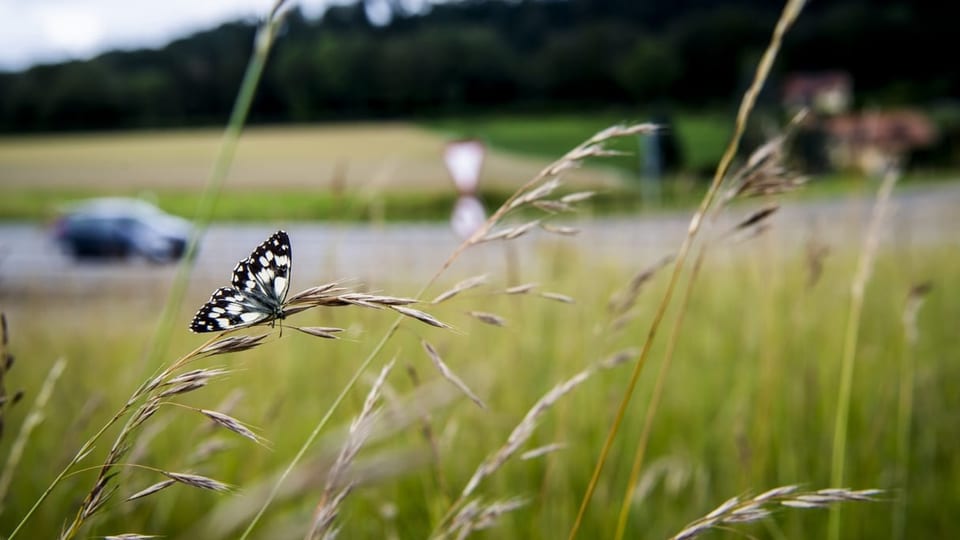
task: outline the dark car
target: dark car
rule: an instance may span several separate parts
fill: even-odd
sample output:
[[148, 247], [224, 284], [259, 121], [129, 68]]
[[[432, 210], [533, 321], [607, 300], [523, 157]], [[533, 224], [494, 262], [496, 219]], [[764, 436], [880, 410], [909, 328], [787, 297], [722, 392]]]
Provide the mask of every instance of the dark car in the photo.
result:
[[93, 199], [69, 208], [56, 223], [53, 233], [56, 239], [66, 252], [78, 258], [123, 258], [133, 256], [141, 256], [151, 262], [160, 263], [178, 260], [184, 254], [191, 230], [189, 222], [179, 217], [167, 214], [148, 202], [136, 199], [120, 198]]

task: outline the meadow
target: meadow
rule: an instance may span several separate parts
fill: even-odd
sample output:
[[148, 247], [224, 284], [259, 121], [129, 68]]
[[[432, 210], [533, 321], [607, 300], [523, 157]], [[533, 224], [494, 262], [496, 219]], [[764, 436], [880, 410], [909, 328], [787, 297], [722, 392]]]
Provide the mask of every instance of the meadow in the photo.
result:
[[[630, 349], [625, 364], [598, 370], [545, 411], [532, 436], [513, 457], [481, 483], [475, 494], [487, 503], [522, 498], [524, 506], [501, 517], [486, 536], [498, 538], [555, 538], [567, 535], [634, 358], [665, 287], [666, 271], [655, 273], [626, 312], [612, 307], [640, 269], [617, 261], [592, 259], [574, 240], [536, 243], [541, 270], [518, 269], [514, 282], [499, 274], [441, 304], [421, 308], [457, 328], [455, 333], [406, 320], [345, 400], [251, 537], [276, 538], [302, 536], [323, 493], [327, 474], [379, 368], [393, 360], [376, 423], [349, 473], [353, 487], [336, 519], [342, 536], [353, 538], [418, 538], [436, 534], [444, 516], [479, 465], [499, 447], [541, 395], [590, 366]], [[775, 230], [748, 243], [717, 246], [707, 258], [693, 292], [649, 440], [645, 467], [634, 489], [627, 537], [667, 538], [730, 497], [795, 483], [811, 489], [830, 486], [830, 457], [839, 374], [857, 246], [832, 244], [819, 277], [802, 247], [788, 242]], [[193, 367], [229, 370], [201, 390], [173, 398], [139, 432], [117, 479], [120, 488], [85, 532], [87, 538], [133, 531], [175, 538], [235, 538], [250, 521], [268, 489], [394, 319], [390, 312], [354, 307], [330, 307], [295, 316], [256, 349], [205, 360]], [[845, 487], [885, 489], [877, 502], [844, 505], [844, 538], [952, 537], [959, 531], [949, 509], [960, 503], [957, 410], [960, 358], [955, 345], [960, 262], [955, 249], [884, 243], [865, 298], [852, 399]], [[9, 531], [86, 439], [155, 368], [145, 362], [166, 288], [135, 288], [142, 294], [120, 291], [62, 297], [3, 295], [16, 362], [3, 380], [8, 390], [25, 389], [23, 401], [5, 412], [1, 453], [7, 457], [55, 358], [68, 361], [3, 495], [2, 530]], [[583, 537], [612, 537], [649, 401], [670, 340], [657, 342], [583, 526]], [[55, 537], [89, 488], [109, 444], [103, 441], [43, 504], [22, 532], [24, 538]], [[797, 538], [825, 535], [827, 511], [784, 509], [759, 524], [736, 527], [758, 537]], [[145, 467], [197, 473], [237, 487], [224, 494], [178, 485], [135, 502], [122, 499], [164, 478]], [[183, 406], [215, 409], [248, 423], [268, 442], [261, 446], [217, 426]], [[487, 406], [478, 407], [438, 373], [420, 342], [428, 341]], [[204, 341], [184, 329], [195, 306], [182, 308], [164, 358], [165, 364]], [[421, 284], [412, 276], [367, 284], [384, 294], [411, 296]], [[933, 286], [914, 323], [904, 319], [912, 286], [929, 281]], [[344, 340], [329, 341], [296, 332], [289, 325], [345, 328]], [[454, 285], [468, 269], [454, 267], [453, 275], [426, 293], [427, 299]], [[541, 284], [529, 294], [506, 295], [503, 290], [529, 280]], [[553, 444], [563, 445], [547, 455], [520, 460], [520, 453]], [[572, 305], [536, 295], [536, 291], [554, 291], [574, 297]], [[501, 328], [468, 313], [494, 313], [506, 321]]]
[[[780, 41], [803, 5], [789, 2], [743, 101], [713, 181], [698, 210], [685, 210], [678, 248], [651, 253], [640, 228], [626, 235], [617, 256], [598, 256], [590, 242], [578, 243], [575, 216], [605, 172], [579, 166], [608, 154], [606, 143], [651, 132], [652, 125], [619, 126], [600, 132], [547, 165], [504, 174], [512, 194], [478, 231], [450, 254], [436, 254], [435, 273], [414, 276], [404, 264], [383, 259], [380, 280], [303, 283], [317, 268], [294, 272], [292, 293], [274, 307], [288, 317], [218, 334], [194, 335], [185, 329], [208, 287], [184, 264], [174, 273], [142, 272], [138, 279], [71, 289], [69, 276], [40, 288], [0, 290], [5, 320], [3, 347], [0, 532], [5, 538], [433, 538], [690, 538], [699, 534], [777, 538], [902, 538], [960, 536], [952, 511], [960, 502], [957, 406], [960, 258], [955, 241], [956, 217], [946, 196], [935, 213], [914, 210], [907, 222], [833, 201], [824, 223], [810, 223], [772, 205], [777, 194], [800, 186], [777, 138], [730, 166]], [[287, 153], [297, 133], [252, 132], [233, 147], [279, 21], [277, 10], [266, 17], [222, 147], [209, 134], [174, 152], [183, 161], [159, 158], [156, 143], [116, 134], [38, 146], [73, 158], [57, 162], [30, 152], [35, 141], [14, 140], [0, 152], [10, 191], [68, 189], [81, 178], [127, 190], [194, 184], [203, 164], [214, 161], [208, 184], [216, 186], [232, 172], [225, 194], [270, 183], [263, 198], [287, 188], [339, 190], [354, 173], [364, 186], [429, 176], [411, 162], [354, 158], [346, 173], [326, 159], [328, 183], [317, 183], [317, 170]], [[396, 131], [357, 126], [363, 135], [356, 151], [367, 154], [375, 141], [399, 155], [436, 152], [440, 135], [418, 147], [402, 146]], [[464, 267], [460, 254], [501, 244], [502, 264]], [[216, 216], [219, 189], [204, 190], [197, 205], [198, 224]], [[899, 176], [891, 169], [876, 192], [877, 209], [885, 208]], [[97, 153], [113, 173], [93, 172], [77, 164]], [[400, 126], [400, 140], [423, 143], [424, 132]], [[325, 145], [305, 144], [317, 162]], [[329, 246], [295, 244], [295, 254]], [[223, 283], [237, 261], [223, 260]], [[277, 256], [263, 256], [262, 265], [281, 266]], [[463, 131], [460, 119], [442, 129]]]
[[[387, 221], [446, 220], [457, 194], [443, 164], [442, 153], [447, 140], [474, 136], [486, 142], [489, 149], [482, 169], [480, 195], [493, 208], [504, 201], [524, 180], [533, 177], [542, 167], [603, 127], [638, 118], [637, 113], [581, 115], [556, 113], [524, 116], [498, 116], [406, 122], [349, 123], [314, 126], [262, 126], [248, 128], [240, 141], [227, 185], [217, 202], [213, 217], [219, 220], [242, 221], [329, 219], [361, 222], [382, 219]], [[223, 133], [221, 129], [201, 128], [186, 130], [134, 131], [94, 134], [0, 136], [0, 220], [51, 220], [69, 202], [96, 196], [118, 195], [146, 198], [170, 213], [192, 216]], [[589, 162], [586, 169], [566, 175], [566, 190], [590, 189], [602, 192], [595, 211], [634, 210], [651, 202], [641, 200], [636, 176], [642, 157], [637, 138], [614, 141], [612, 148], [625, 153], [619, 157]], [[678, 134], [692, 168], [717, 160], [729, 128], [729, 119], [720, 114], [681, 114]], [[689, 178], [682, 182], [667, 182], [660, 206], [676, 207], [691, 204], [704, 189]]]
[[[215, 209], [215, 219], [251, 221], [277, 219], [334, 219], [369, 220], [377, 209], [388, 208], [392, 212], [386, 219], [443, 219], [457, 193], [443, 164], [443, 148], [451, 135], [409, 123], [381, 122], [317, 126], [248, 128], [238, 145], [237, 158], [231, 165], [229, 181]], [[207, 129], [0, 137], [0, 219], [49, 219], [68, 202], [92, 196], [119, 195], [153, 199], [168, 212], [192, 216], [223, 135], [223, 129]], [[520, 151], [496, 149], [489, 153], [484, 164], [482, 189], [494, 200], [503, 199], [550, 161], [549, 157], [530, 155]], [[613, 170], [593, 170], [568, 176], [570, 187], [613, 188], [622, 184], [622, 174]], [[581, 139], [591, 135], [590, 126], [580, 126]]]

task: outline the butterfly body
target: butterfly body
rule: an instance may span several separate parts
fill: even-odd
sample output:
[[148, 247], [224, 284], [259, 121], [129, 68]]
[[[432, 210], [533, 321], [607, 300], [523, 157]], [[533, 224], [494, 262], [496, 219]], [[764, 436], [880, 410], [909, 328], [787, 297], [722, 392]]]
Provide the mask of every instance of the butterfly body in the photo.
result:
[[213, 332], [245, 327], [261, 323], [285, 319], [284, 305], [289, 287], [291, 264], [291, 250], [288, 235], [281, 229], [257, 247], [249, 257], [239, 262], [234, 269], [230, 287], [221, 287], [214, 292], [209, 301], [200, 308], [189, 327], [194, 332]]

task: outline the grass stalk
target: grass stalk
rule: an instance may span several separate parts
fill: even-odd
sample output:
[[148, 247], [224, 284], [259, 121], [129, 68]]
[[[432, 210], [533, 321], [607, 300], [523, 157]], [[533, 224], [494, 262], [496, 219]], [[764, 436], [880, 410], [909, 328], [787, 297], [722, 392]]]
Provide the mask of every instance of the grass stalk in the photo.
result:
[[44, 416], [43, 412], [53, 393], [54, 387], [68, 364], [64, 358], [57, 360], [50, 370], [29, 412], [22, 423], [17, 436], [12, 444], [0, 478], [0, 514], [4, 513], [4, 501], [14, 474], [22, 457], [31, 433], [43, 420]]
[[[222, 336], [218, 335], [211, 338], [201, 345], [166, 368], [159, 376], [148, 379], [138, 388], [118, 411], [92, 436], [84, 442], [73, 457], [51, 482], [30, 508], [7, 538], [7, 540], [12, 540], [29, 520], [33, 514], [65, 477], [70, 473], [72, 468], [83, 459], [94, 449], [95, 445], [106, 432], [129, 412], [133, 409], [137, 402], [148, 393], [150, 381], [161, 380], [201, 354], [202, 350]], [[114, 445], [115, 450], [119, 446], [121, 438], [129, 432], [130, 424], [129, 419]], [[108, 473], [110, 467], [105, 464], [100, 467], [102, 476]]]
[[[521, 197], [530, 194], [538, 185], [572, 167], [588, 157], [597, 157], [606, 155], [600, 144], [612, 138], [653, 132], [657, 128], [651, 124], [637, 124], [630, 126], [616, 126], [600, 131], [545, 168], [511, 195], [475, 232], [454, 250], [415, 295], [417, 299], [421, 298], [468, 248], [483, 241], [487, 234], [512, 210], [522, 203]], [[303, 442], [291, 461], [274, 484], [264, 502], [239, 539], [246, 540], [266, 511], [275, 499], [282, 485], [303, 458], [307, 451], [314, 443], [334, 412], [348, 393], [380, 353], [398, 329], [404, 316], [398, 316], [377, 344], [368, 354], [309, 435]]]
[[[858, 257], [857, 267], [851, 285], [850, 307], [845, 327], [838, 398], [835, 415], [835, 426], [831, 460], [831, 486], [841, 486], [844, 482], [844, 470], [850, 405], [857, 347], [865, 288], [871, 274], [880, 236], [880, 229], [893, 188], [899, 177], [899, 171], [891, 167], [885, 174], [877, 195], [863, 245]], [[839, 507], [830, 508], [828, 528], [828, 539], [839, 540], [841, 525], [841, 515]]]
[[274, 484], [264, 502], [238, 540], [246, 540], [252, 532], [268, 508], [275, 499], [285, 481], [302, 460], [307, 451], [314, 443], [338, 407], [366, 370], [383, 349], [391, 337], [398, 328], [403, 317], [398, 317], [374, 348], [370, 352], [332, 403], [324, 415], [301, 445], [297, 452]]
[[184, 255], [179, 264], [158, 325], [147, 350], [146, 366], [155, 366], [167, 353], [167, 347], [185, 296], [189, 278], [194, 268], [199, 242], [210, 223], [216, 203], [233, 162], [240, 136], [247, 119], [255, 93], [284, 14], [281, 9], [286, 0], [277, 0], [256, 35], [253, 52], [249, 61], [210, 173], [199, 199], [193, 221], [194, 225]]
[[700, 250], [694, 263], [680, 302], [680, 307], [669, 336], [664, 358], [659, 370], [653, 391], [649, 400], [641, 434], [635, 452], [634, 459], [622, 500], [614, 540], [622, 540], [625, 534], [634, 492], [643, 466], [646, 451], [652, 431], [653, 424], [661, 401], [667, 378], [681, 330], [693, 288], [706, 255], [706, 248]]
[[734, 133], [719, 163], [710, 186], [689, 224], [688, 231], [678, 251], [666, 290], [658, 307], [630, 377], [614, 419], [608, 432], [569, 534], [570, 540], [576, 538], [588, 505], [596, 489], [600, 476], [620, 427], [655, 338], [672, 296], [690, 248], [697, 235], [704, 217], [714, 201], [725, 176], [736, 154], [749, 117], [777, 55], [784, 36], [799, 15], [804, 5], [804, 0], [789, 0], [782, 11], [771, 40], [760, 61], [753, 80], [743, 97], [738, 111]]
[[897, 413], [897, 440], [896, 445], [897, 481], [900, 493], [892, 513], [892, 539], [902, 540], [905, 536], [907, 502], [909, 501], [910, 439], [912, 428], [916, 363], [915, 350], [918, 334], [916, 323], [917, 314], [926, 295], [929, 291], [930, 284], [923, 284], [913, 287], [908, 296], [903, 315], [903, 330], [900, 354], [900, 382]]

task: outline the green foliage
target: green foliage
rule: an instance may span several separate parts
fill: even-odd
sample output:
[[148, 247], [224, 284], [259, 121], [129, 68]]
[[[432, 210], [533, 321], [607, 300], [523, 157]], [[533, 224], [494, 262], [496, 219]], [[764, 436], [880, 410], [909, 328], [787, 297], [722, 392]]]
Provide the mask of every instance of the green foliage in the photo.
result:
[[[665, 103], [693, 108], [726, 102], [740, 91], [748, 71], [765, 43], [780, 5], [763, 0], [712, 0], [651, 5], [627, 1], [585, 2], [521, 2], [492, 0], [441, 3], [421, 13], [404, 13], [401, 2], [390, 2], [398, 12], [388, 27], [371, 27], [359, 5], [333, 7], [319, 20], [308, 20], [296, 11], [290, 14], [251, 111], [253, 121], [293, 122], [511, 110], [551, 110]], [[28, 131], [222, 123], [227, 116], [252, 43], [253, 21], [241, 21], [183, 38], [160, 49], [107, 53], [91, 60], [35, 67], [20, 73], [0, 74], [0, 131]], [[842, 0], [809, 6], [778, 62], [780, 72], [833, 69], [850, 70], [859, 101], [866, 104], [903, 105], [960, 95], [958, 71], [946, 69], [938, 57], [958, 15], [956, 4], [893, 0], [878, 8], [862, 0]]]

